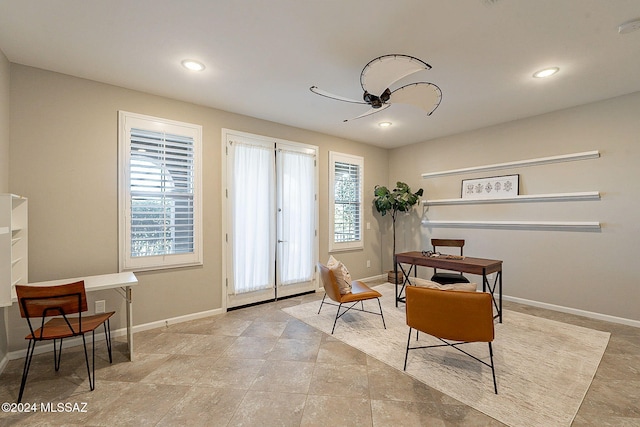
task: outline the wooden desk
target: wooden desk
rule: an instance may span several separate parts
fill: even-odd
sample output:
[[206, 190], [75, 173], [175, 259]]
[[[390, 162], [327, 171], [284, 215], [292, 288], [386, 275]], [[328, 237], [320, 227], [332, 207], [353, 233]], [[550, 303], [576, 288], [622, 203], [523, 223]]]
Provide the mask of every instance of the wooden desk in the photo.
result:
[[[502, 260], [497, 260], [469, 257], [464, 257], [464, 259], [448, 259], [444, 257], [429, 257], [417, 251], [395, 254], [395, 269], [396, 277], [399, 270], [404, 274], [403, 282], [399, 290], [398, 282], [395, 284], [396, 294], [396, 306], [398, 306], [398, 302], [405, 302], [405, 298], [402, 294], [406, 285], [411, 285], [410, 278], [413, 269], [414, 277], [417, 277], [417, 266], [422, 266], [479, 275], [482, 275], [482, 289], [484, 293], [489, 288], [497, 312], [496, 316], [502, 324]], [[487, 275], [493, 273], [497, 273], [493, 285], [488, 282]], [[403, 264], [409, 265], [409, 269], [405, 271]], [[498, 301], [495, 295], [496, 289], [498, 292]]]
[[[133, 272], [118, 273], [92, 276], [57, 280], [43, 282], [29, 283], [28, 286], [52, 286], [76, 282], [84, 279], [86, 292], [96, 291], [100, 290], [113, 289], [119, 292], [126, 302], [127, 334], [127, 338], [129, 354], [129, 359], [133, 361], [133, 332], [132, 309], [132, 292], [131, 287], [137, 285], [138, 281]], [[17, 298], [14, 287], [12, 290], [12, 302], [17, 302]]]

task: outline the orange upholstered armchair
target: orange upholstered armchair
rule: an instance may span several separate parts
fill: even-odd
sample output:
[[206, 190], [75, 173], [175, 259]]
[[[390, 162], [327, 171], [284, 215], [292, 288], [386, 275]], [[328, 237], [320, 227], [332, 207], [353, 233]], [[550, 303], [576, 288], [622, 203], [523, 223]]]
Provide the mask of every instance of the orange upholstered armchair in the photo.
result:
[[[338, 307], [331, 334], [334, 332], [337, 320], [345, 314], [351, 309], [381, 316], [385, 330], [386, 328], [383, 313], [379, 299], [382, 295], [378, 292], [368, 287], [365, 283], [358, 281], [351, 282], [351, 291], [345, 294], [341, 294], [335, 275], [329, 268], [319, 262], [318, 265], [321, 275], [321, 279], [325, 290], [325, 294], [321, 303], [318, 313], [319, 314], [324, 304], [337, 305], [324, 301], [327, 296], [332, 300], [338, 303]], [[363, 300], [377, 299], [380, 311], [379, 313], [365, 310]], [[341, 313], [344, 304], [350, 304], [351, 304]], [[359, 301], [361, 304], [361, 308], [354, 308]]]
[[[492, 341], [494, 340], [494, 331], [492, 299], [490, 294], [482, 292], [450, 291], [409, 286], [406, 289], [406, 322], [409, 327], [409, 334], [405, 358], [404, 367], [406, 371], [409, 350], [447, 346], [450, 346], [485, 365], [491, 368], [492, 372], [495, 393], [497, 394], [497, 387], [493, 357]], [[490, 364], [457, 347], [470, 342], [487, 342], [489, 348]], [[410, 347], [412, 329], [426, 333], [439, 339], [444, 344], [416, 347]]]

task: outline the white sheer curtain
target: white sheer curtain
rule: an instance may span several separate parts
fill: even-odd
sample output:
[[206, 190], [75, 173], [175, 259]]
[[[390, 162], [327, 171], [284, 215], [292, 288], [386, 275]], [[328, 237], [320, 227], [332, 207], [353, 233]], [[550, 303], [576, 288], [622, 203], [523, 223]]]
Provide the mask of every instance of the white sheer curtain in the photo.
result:
[[234, 141], [231, 145], [233, 160], [233, 191], [231, 192], [233, 225], [233, 271], [234, 277], [229, 290], [232, 295], [271, 288], [275, 286], [275, 248], [273, 243], [275, 234], [275, 154], [273, 145], [248, 144]]
[[284, 285], [312, 280], [314, 261], [315, 205], [315, 156], [306, 153], [287, 150], [282, 149], [277, 151], [278, 171], [278, 183], [279, 187], [278, 198], [279, 211], [278, 220], [278, 250], [279, 282]]

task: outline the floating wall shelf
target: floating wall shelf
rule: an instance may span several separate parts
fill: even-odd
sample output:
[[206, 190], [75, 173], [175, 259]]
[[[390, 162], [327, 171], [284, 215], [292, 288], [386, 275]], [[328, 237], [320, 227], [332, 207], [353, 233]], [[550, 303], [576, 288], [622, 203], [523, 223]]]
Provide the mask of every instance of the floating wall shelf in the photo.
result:
[[531, 195], [521, 195], [510, 198], [482, 199], [464, 199], [460, 198], [450, 199], [445, 199], [423, 200], [422, 204], [426, 206], [451, 205], [462, 204], [475, 204], [498, 203], [538, 202], [551, 201], [566, 201], [589, 200], [600, 200], [600, 193], [597, 191], [591, 191], [589, 192], [559, 193]]
[[601, 226], [599, 222], [595, 222], [585, 221], [581, 222], [571, 221], [484, 221], [467, 221], [423, 220], [421, 225], [435, 227], [449, 227], [472, 228], [496, 228], [519, 229], [538, 229], [593, 230], [600, 230]]
[[575, 153], [548, 157], [523, 160], [504, 163], [484, 165], [472, 167], [435, 172], [421, 174], [422, 178], [426, 179], [449, 175], [464, 174], [473, 172], [493, 170], [540, 165], [553, 163], [591, 159], [600, 157], [599, 151], [589, 151], [587, 152]]

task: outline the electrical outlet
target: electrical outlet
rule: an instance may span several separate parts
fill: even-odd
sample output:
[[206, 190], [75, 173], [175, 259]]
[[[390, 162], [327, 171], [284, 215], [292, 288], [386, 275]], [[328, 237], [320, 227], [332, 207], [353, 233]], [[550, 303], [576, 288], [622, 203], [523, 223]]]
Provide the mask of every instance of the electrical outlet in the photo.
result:
[[368, 259], [366, 263], [368, 269], [369, 268], [371, 267], [371, 261], [369, 260]]
[[95, 301], [95, 312], [96, 314], [105, 312], [105, 300], [98, 300], [100, 301]]

